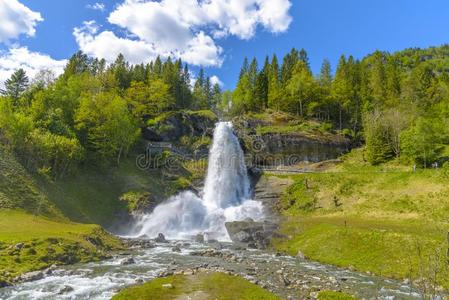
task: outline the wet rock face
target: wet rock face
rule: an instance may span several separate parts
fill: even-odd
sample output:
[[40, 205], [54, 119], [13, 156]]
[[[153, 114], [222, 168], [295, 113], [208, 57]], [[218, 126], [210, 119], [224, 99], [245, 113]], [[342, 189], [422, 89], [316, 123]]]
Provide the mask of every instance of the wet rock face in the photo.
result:
[[263, 121], [261, 120], [238, 117], [233, 122], [236, 133], [241, 141], [242, 146], [247, 154], [251, 155], [252, 163], [257, 166], [265, 166], [294, 165], [302, 161], [313, 162], [318, 162], [336, 158], [350, 149], [350, 141], [344, 137], [339, 135], [329, 133], [312, 135], [304, 132], [296, 132], [282, 133], [284, 132], [256, 134], [258, 126], [271, 126], [270, 120]]
[[282, 178], [275, 176], [261, 176], [253, 185], [253, 190], [254, 192], [253, 199], [262, 202], [268, 221], [269, 220], [276, 223], [278, 222], [277, 217], [277, 211], [276, 207], [282, 195], [285, 191], [294, 181], [290, 178]]
[[226, 228], [229, 236], [234, 243], [246, 245], [249, 248], [266, 249], [269, 244], [270, 239], [274, 237], [278, 228], [277, 224], [265, 221], [263, 222], [256, 222], [252, 220], [247, 220], [243, 221], [228, 222], [224, 224]]

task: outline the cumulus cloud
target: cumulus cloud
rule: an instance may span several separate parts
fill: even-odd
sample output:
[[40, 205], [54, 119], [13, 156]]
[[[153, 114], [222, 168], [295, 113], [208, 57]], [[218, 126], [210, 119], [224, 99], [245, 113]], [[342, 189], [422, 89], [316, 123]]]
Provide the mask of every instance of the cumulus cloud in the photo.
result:
[[211, 84], [213, 85], [217, 84], [221, 87], [225, 86], [224, 85], [222, 81], [220, 80], [218, 76], [214, 75], [210, 77]]
[[36, 31], [35, 28], [38, 22], [43, 21], [42, 15], [38, 12], [34, 12], [20, 2], [16, 0], [0, 0], [0, 42], [7, 42], [10, 40], [18, 38], [22, 34], [30, 36], [34, 36]]
[[104, 31], [96, 35], [98, 29], [95, 25], [95, 23], [91, 21], [92, 22], [85, 22], [84, 26], [79, 28], [75, 28], [74, 33], [77, 42], [81, 50], [87, 54], [94, 57], [103, 58], [108, 62], [112, 62], [116, 59], [118, 54], [122, 53], [132, 64], [136, 64], [153, 60], [157, 57], [157, 54], [151, 45], [148, 44], [143, 41], [117, 37], [112, 31]]
[[62, 74], [64, 68], [67, 63], [67, 60], [56, 60], [45, 54], [30, 51], [27, 47], [20, 47], [16, 48], [12, 48], [5, 52], [0, 52], [0, 86], [2, 86], [5, 80], [9, 78], [14, 71], [20, 68], [24, 69], [31, 80], [40, 70], [51, 70], [57, 75]]
[[86, 5], [86, 8], [94, 10], [97, 10], [102, 12], [105, 11], [105, 4], [103, 3], [97, 2], [93, 4], [90, 4]]
[[[243, 39], [250, 39], [256, 34], [257, 28], [261, 27], [272, 33], [279, 33], [287, 30], [292, 20], [289, 11], [291, 4], [291, 0], [210, 0], [206, 1], [192, 0], [126, 0], [112, 11], [108, 18], [108, 22], [121, 28], [129, 35], [125, 37], [119, 37], [111, 31], [95, 32], [86, 29], [86, 25], [74, 30], [74, 34], [82, 50], [87, 52], [91, 55], [104, 58], [116, 57], [119, 53], [114, 51], [123, 50], [123, 54], [130, 60], [148, 61], [150, 56], [159, 55], [163, 57], [173, 56], [181, 58], [190, 64], [206, 66], [221, 66], [223, 59], [223, 51], [216, 41], [231, 35]], [[135, 46], [137, 51], [133, 54], [134, 49], [128, 49]]]
[[124, 55], [132, 64], [144, 63], [152, 61], [158, 56], [165, 58], [171, 57], [180, 58], [184, 61], [193, 65], [214, 66], [221, 65], [222, 61], [220, 55], [222, 51], [221, 47], [217, 46], [211, 38], [202, 32], [200, 32], [187, 43], [184, 47], [168, 49], [140, 39], [134, 39], [118, 37], [113, 31], [103, 31], [97, 34], [98, 28], [93, 21], [83, 23], [85, 24], [81, 27], [74, 29], [74, 36], [81, 50], [87, 54], [94, 57], [103, 58], [109, 62], [113, 62], [120, 53]]

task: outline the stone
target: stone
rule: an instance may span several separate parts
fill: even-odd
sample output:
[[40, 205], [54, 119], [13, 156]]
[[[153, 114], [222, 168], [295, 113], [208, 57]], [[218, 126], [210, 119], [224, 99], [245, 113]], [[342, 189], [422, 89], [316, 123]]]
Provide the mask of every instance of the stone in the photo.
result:
[[181, 248], [177, 245], [171, 248], [172, 252], [176, 252], [180, 253], [181, 252]]
[[168, 283], [166, 284], [162, 284], [162, 288], [169, 289], [174, 289], [174, 286], [172, 284]]
[[24, 243], [19, 243], [14, 246], [15, 249], [20, 250], [24, 247]]
[[234, 239], [235, 239], [240, 242], [246, 243], [247, 242], [253, 241], [253, 237], [247, 232], [244, 231], [240, 231], [234, 235]]
[[25, 273], [16, 278], [15, 282], [16, 281], [21, 282], [26, 282], [39, 280], [44, 278], [44, 272], [40, 271], [35, 271], [31, 272]]
[[234, 243], [246, 244], [249, 248], [266, 249], [269, 243], [269, 241], [274, 235], [278, 228], [277, 224], [269, 222], [256, 222], [252, 220], [248, 220], [244, 221], [226, 222], [225, 226], [229, 236]]
[[197, 234], [195, 237], [195, 242], [198, 243], [204, 243], [204, 235], [202, 234]]
[[64, 286], [58, 293], [58, 295], [61, 295], [69, 293], [73, 291], [74, 290], [73, 287], [69, 286]]
[[127, 258], [125, 258], [125, 259], [121, 261], [121, 265], [128, 265], [135, 264], [135, 260], [131, 257]]
[[168, 243], [168, 242], [165, 237], [164, 235], [165, 234], [159, 233], [157, 238], [155, 238], [155, 242], [158, 243]]

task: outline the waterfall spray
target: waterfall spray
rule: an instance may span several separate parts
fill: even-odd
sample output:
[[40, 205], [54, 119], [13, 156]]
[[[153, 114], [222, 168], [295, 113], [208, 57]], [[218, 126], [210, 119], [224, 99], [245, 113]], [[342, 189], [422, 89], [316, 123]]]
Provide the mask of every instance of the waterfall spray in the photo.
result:
[[263, 217], [263, 208], [261, 203], [250, 199], [250, 186], [244, 159], [244, 154], [240, 146], [238, 139], [233, 132], [232, 124], [228, 122], [218, 122], [215, 128], [213, 142], [209, 156], [208, 169], [202, 198], [189, 191], [183, 192], [169, 199], [161, 205], [157, 206], [151, 214], [145, 215], [138, 221], [133, 231], [138, 236], [147, 236], [154, 237], [160, 232], [171, 238], [185, 238], [202, 232], [219, 239], [228, 239], [225, 227], [225, 222], [241, 220], [248, 218], [259, 219]]

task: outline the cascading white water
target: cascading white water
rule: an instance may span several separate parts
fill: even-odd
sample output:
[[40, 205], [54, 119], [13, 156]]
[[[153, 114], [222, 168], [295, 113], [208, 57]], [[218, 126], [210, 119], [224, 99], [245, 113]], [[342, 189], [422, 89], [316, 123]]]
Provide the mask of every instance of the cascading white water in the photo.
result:
[[202, 198], [189, 191], [181, 193], [169, 199], [164, 203], [156, 207], [151, 214], [143, 216], [137, 223], [133, 231], [138, 236], [146, 236], [155, 237], [159, 232], [170, 238], [183, 238], [200, 233], [208, 233], [218, 239], [228, 239], [224, 223], [230, 221], [235, 221], [250, 218], [257, 220], [263, 218], [263, 208], [261, 203], [250, 199], [250, 186], [244, 159], [244, 155], [237, 138], [233, 133], [232, 122], [219, 122], [214, 131], [214, 137], [209, 157], [208, 169]]

